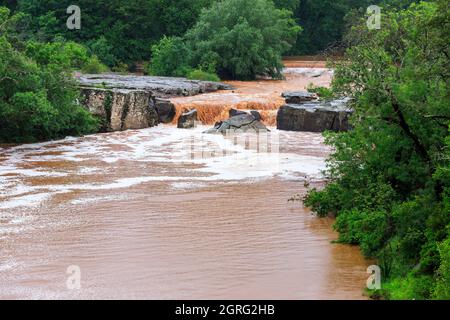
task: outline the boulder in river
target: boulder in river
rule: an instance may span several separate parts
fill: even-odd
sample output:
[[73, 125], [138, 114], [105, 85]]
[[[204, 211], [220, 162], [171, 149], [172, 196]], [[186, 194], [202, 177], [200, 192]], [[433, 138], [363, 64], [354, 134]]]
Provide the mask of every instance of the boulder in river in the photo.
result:
[[256, 120], [261, 121], [262, 119], [261, 115], [258, 111], [254, 110], [252, 110], [251, 109], [250, 114], [253, 115]]
[[245, 111], [232, 108], [232, 109], [229, 110], [229, 117], [233, 117], [239, 115], [247, 114], [247, 112], [245, 112]]
[[261, 121], [261, 115], [258, 111], [254, 110], [247, 112], [243, 110], [233, 109], [233, 108], [229, 110], [229, 116], [230, 118], [238, 115], [242, 115], [249, 114], [253, 115], [256, 120]]
[[277, 129], [281, 130], [294, 131], [323, 132], [328, 130], [335, 131], [346, 131], [350, 129], [349, 121], [348, 120], [353, 111], [347, 107], [348, 98], [326, 102], [319, 101], [301, 104], [288, 104], [283, 106], [278, 110], [277, 117]]
[[256, 119], [253, 115], [248, 113], [244, 113], [231, 117], [227, 120], [220, 122], [216, 123], [215, 127], [203, 132], [206, 133], [220, 133], [225, 134], [231, 132], [247, 132], [251, 131], [260, 132], [267, 132], [269, 131], [265, 125], [260, 121]]
[[176, 114], [176, 109], [174, 104], [168, 100], [164, 99], [155, 98], [153, 102], [160, 122], [163, 123], [171, 123], [173, 120]]
[[81, 88], [81, 101], [82, 105], [86, 106], [90, 112], [101, 120], [103, 132], [108, 131], [118, 131], [132, 129], [139, 129], [151, 127], [158, 124], [158, 115], [155, 109], [152, 105], [152, 96], [149, 92], [138, 90], [111, 90], [96, 88]]
[[177, 127], [183, 129], [193, 128], [196, 126], [197, 116], [197, 111], [198, 110], [194, 109], [190, 111], [182, 114], [179, 118]]
[[315, 94], [304, 91], [299, 91], [297, 92], [286, 92], [282, 93], [282, 97], [286, 98], [286, 103], [289, 104], [301, 104], [305, 102], [314, 101], [312, 100], [317, 100], [317, 96]]

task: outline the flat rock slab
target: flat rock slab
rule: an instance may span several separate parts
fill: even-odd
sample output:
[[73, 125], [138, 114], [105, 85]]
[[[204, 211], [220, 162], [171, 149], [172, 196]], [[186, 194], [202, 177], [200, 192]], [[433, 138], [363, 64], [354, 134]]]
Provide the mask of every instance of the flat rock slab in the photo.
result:
[[161, 98], [167, 98], [179, 96], [190, 96], [220, 90], [232, 90], [232, 86], [219, 82], [213, 82], [194, 80], [190, 80], [183, 78], [161, 77], [111, 74], [100, 74], [96, 75], [84, 74], [76, 77], [79, 82], [81, 87], [90, 87], [108, 89], [121, 89], [147, 91], [151, 92], [153, 96]]
[[350, 129], [349, 121], [348, 120], [353, 111], [347, 107], [348, 99], [341, 99], [327, 102], [323, 102], [319, 101], [301, 104], [288, 104], [283, 106], [278, 110], [277, 117], [277, 129], [281, 130], [292, 131], [323, 132], [328, 130], [333, 131], [346, 131]]

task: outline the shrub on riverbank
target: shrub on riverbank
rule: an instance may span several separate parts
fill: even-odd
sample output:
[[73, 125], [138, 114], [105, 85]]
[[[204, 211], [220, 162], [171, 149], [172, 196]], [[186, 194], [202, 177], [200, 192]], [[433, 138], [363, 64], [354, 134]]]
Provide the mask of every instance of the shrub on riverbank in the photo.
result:
[[160, 76], [167, 76], [182, 77], [186, 76], [189, 71], [193, 69], [189, 65], [190, 53], [186, 45], [181, 38], [175, 37], [163, 37], [158, 43], [152, 46], [152, 61], [147, 65], [146, 72], [151, 75]]
[[77, 47], [68, 46], [73, 50], [65, 50], [66, 46], [43, 44], [29, 43], [24, 52], [19, 51], [12, 46], [7, 37], [5, 26], [15, 19], [9, 18], [9, 10], [0, 6], [0, 142], [30, 142], [59, 138], [69, 135], [78, 135], [95, 132], [97, 125], [96, 120], [83, 108], [77, 105], [78, 90], [71, 75], [71, 66], [82, 62], [83, 56]]
[[98, 57], [90, 54], [87, 48], [75, 42], [67, 42], [61, 40], [50, 43], [45, 43], [30, 41], [26, 44], [25, 54], [41, 65], [51, 65], [65, 70], [82, 71], [86, 73], [92, 73], [96, 74], [108, 71], [107, 67], [99, 61]]
[[220, 81], [220, 79], [215, 73], [202, 70], [203, 69], [196, 69], [191, 71], [187, 74], [187, 78], [192, 80], [211, 81], [216, 82]]
[[391, 11], [383, 15], [383, 28], [379, 30], [368, 30], [364, 20], [352, 29], [353, 39], [360, 39], [356, 46], [347, 51], [346, 59], [337, 66], [333, 87], [334, 92], [353, 97], [355, 113], [352, 119], [354, 130], [344, 133], [327, 135], [326, 142], [335, 147], [335, 152], [328, 161], [328, 174], [330, 182], [324, 190], [310, 192], [305, 202], [321, 215], [332, 213], [337, 216], [335, 227], [339, 234], [339, 241], [359, 245], [366, 256], [377, 258], [383, 274], [383, 286], [381, 292], [384, 297], [394, 299], [410, 299], [449, 298], [449, 256], [445, 251], [448, 247], [450, 232], [450, 140], [449, 136], [450, 112], [450, 95], [448, 84], [449, 46], [444, 39], [448, 38], [449, 11], [445, 0], [439, 0], [433, 3], [424, 2], [401, 11]]
[[110, 71], [109, 70], [105, 65], [101, 63], [97, 56], [92, 56], [85, 62], [81, 70], [83, 73], [92, 74], [98, 74], [106, 72]]

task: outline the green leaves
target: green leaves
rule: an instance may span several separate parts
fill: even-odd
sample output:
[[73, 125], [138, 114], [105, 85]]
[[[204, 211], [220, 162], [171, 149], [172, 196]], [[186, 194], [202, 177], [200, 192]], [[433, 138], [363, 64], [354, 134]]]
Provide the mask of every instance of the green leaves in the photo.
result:
[[[447, 243], [450, 220], [449, 209], [450, 175], [449, 138], [450, 110], [449, 71], [449, 46], [441, 41], [448, 32], [441, 25], [449, 22], [448, 10], [437, 9], [447, 1], [439, 0], [435, 2], [422, 2], [405, 10], [384, 11], [383, 26], [380, 31], [368, 30], [362, 21], [351, 30], [350, 36], [354, 45], [346, 53], [344, 61], [337, 64], [333, 85], [334, 93], [352, 97], [355, 112], [351, 120], [355, 130], [344, 133], [328, 135], [326, 141], [336, 149], [328, 161], [328, 172], [331, 182], [323, 191], [313, 191], [308, 197], [306, 203], [324, 215], [326, 209], [337, 215], [336, 225], [341, 241], [360, 245], [364, 254], [377, 258], [385, 273], [385, 297], [404, 299], [422, 299], [448, 296], [448, 255], [442, 255], [438, 249]], [[437, 269], [440, 275], [439, 282], [435, 282]]]
[[21, 52], [13, 48], [7, 38], [8, 34], [0, 37], [0, 142], [26, 142], [59, 138], [68, 135], [76, 135], [96, 131], [96, 123], [90, 114], [76, 103], [78, 93], [71, 76], [72, 67], [84, 63], [86, 58], [84, 47], [71, 43], [57, 43], [49, 44], [29, 43], [25, 52]]
[[446, 238], [448, 239], [439, 245], [439, 252], [441, 261], [442, 261], [437, 273], [438, 279], [433, 293], [433, 297], [437, 299], [448, 300], [450, 299], [450, 238]]
[[[150, 59], [150, 46], [160, 40], [164, 35], [171, 36], [181, 36], [194, 25], [202, 8], [209, 6], [214, 0], [121, 0], [77, 0], [76, 4], [81, 8], [81, 17], [82, 25], [81, 30], [68, 30], [66, 26], [67, 15], [66, 8], [74, 3], [70, 0], [51, 0], [39, 1], [19, 0], [17, 10], [27, 14], [30, 22], [27, 28], [27, 35], [31, 40], [49, 42], [59, 38], [79, 42], [91, 48], [93, 53], [99, 57], [103, 63], [111, 67], [116, 66], [120, 63], [130, 64]], [[105, 48], [110, 48], [106, 53]]]
[[203, 11], [197, 23], [186, 35], [187, 44], [192, 52], [192, 60], [191, 65], [197, 65], [206, 60], [204, 56], [214, 54], [217, 58], [216, 65], [217, 71], [222, 77], [247, 80], [253, 79], [259, 75], [266, 75], [276, 78], [280, 78], [282, 68], [281, 55], [289, 49], [295, 40], [296, 36], [300, 29], [292, 18], [292, 14], [285, 10], [276, 9], [272, 2], [267, 0], [252, 1], [248, 0], [227, 0], [214, 3], [211, 8]]
[[3, 27], [10, 15], [10, 10], [8, 8], [4, 7], [0, 7], [0, 26]]
[[190, 53], [186, 45], [181, 38], [175, 37], [163, 37], [156, 45], [152, 46], [152, 53], [153, 57], [150, 65], [147, 71], [149, 74], [161, 76], [185, 76], [187, 72], [191, 69], [189, 65]]
[[287, 51], [295, 40], [296, 34], [301, 30], [295, 23], [289, 11], [276, 9], [270, 0], [225, 0], [213, 4], [211, 8], [202, 11], [199, 20], [192, 29], [187, 32], [184, 38], [174, 37], [163, 37], [158, 43], [152, 47], [152, 58], [149, 74], [168, 76], [185, 76], [195, 69], [212, 74], [217, 73], [225, 78], [248, 80], [254, 79], [258, 76], [269, 76], [273, 78], [282, 78], [281, 72], [283, 67], [281, 59], [282, 54]]

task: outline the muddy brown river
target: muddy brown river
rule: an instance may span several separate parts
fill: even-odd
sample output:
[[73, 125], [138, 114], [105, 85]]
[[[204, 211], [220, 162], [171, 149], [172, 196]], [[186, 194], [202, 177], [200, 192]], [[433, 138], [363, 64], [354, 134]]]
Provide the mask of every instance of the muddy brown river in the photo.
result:
[[[363, 299], [362, 291], [368, 276], [366, 269], [369, 264], [355, 247], [331, 243], [338, 237], [332, 228], [333, 220], [329, 218], [320, 219], [303, 206], [301, 201], [287, 201], [292, 197], [301, 198], [309, 188], [324, 186], [322, 173], [329, 150], [320, 134], [279, 131], [272, 127], [270, 133], [262, 135], [246, 134], [239, 137], [201, 134], [208, 126], [187, 130], [176, 129], [172, 124], [147, 129], [95, 135], [58, 141], [0, 148], [0, 299], [303, 299]], [[260, 89], [260, 83], [255, 89], [255, 99], [266, 99], [290, 84], [285, 80], [271, 94]], [[244, 85], [228, 96], [229, 101], [238, 103], [246, 90]], [[217, 94], [199, 97], [199, 101], [213, 101]], [[186, 98], [181, 104], [193, 103], [192, 98]], [[318, 81], [325, 81], [323, 77], [313, 77]], [[310, 80], [300, 79], [305, 86]], [[74, 276], [78, 285], [73, 287]]]

